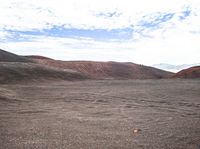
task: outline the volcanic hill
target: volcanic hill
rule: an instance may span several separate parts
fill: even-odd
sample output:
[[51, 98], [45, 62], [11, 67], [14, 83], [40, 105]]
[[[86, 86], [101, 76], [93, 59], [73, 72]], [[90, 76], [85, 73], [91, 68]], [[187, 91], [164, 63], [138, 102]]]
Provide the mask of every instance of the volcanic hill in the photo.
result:
[[187, 69], [184, 69], [180, 71], [174, 75], [173, 76], [172, 78], [200, 78], [200, 66], [193, 66], [195, 67], [191, 67]]
[[0, 50], [0, 83], [9, 82], [26, 81], [49, 80], [71, 80], [94, 79], [154, 79], [169, 78], [173, 76], [173, 73], [155, 68], [137, 64], [128, 62], [107, 62], [85, 61], [65, 61], [55, 60], [47, 57], [34, 55], [28, 56], [21, 56], [7, 52], [3, 50]]
[[32, 62], [32, 60], [25, 57], [14, 54], [0, 49], [0, 62]]
[[16, 55], [9, 52], [3, 51], [5, 50], [0, 50], [0, 83], [27, 83], [35, 81], [37, 82], [41, 81], [60, 80], [82, 80], [87, 78], [87, 77], [73, 70], [57, 68], [38, 64], [31, 59], [27, 57]]
[[127, 63], [117, 62], [106, 62], [86, 61], [63, 61], [48, 59], [40, 59], [32, 57], [31, 60], [32, 60], [40, 64], [41, 64], [57, 68], [68, 69], [72, 69], [85, 75], [92, 79], [153, 79], [170, 78], [173, 74], [173, 73], [150, 67], [133, 63], [125, 62]]

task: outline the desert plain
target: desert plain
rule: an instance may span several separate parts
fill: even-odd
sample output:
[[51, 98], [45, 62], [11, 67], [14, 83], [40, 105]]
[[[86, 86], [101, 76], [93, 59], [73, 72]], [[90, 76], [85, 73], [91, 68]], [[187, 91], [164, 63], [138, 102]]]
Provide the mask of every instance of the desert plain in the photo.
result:
[[96, 149], [200, 149], [200, 79], [164, 79], [156, 80], [150, 79], [148, 80], [92, 80], [76, 81], [38, 82], [10, 84], [0, 84], [0, 148], [3, 149]]

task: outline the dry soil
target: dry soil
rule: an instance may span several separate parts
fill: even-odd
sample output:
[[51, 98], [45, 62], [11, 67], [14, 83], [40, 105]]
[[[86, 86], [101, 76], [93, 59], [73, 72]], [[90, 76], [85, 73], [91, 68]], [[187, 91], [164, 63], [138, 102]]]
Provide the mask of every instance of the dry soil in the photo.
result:
[[200, 149], [200, 80], [165, 80], [110, 80], [66, 82], [31, 84], [0, 85], [0, 148], [3, 149], [91, 149], [183, 149]]

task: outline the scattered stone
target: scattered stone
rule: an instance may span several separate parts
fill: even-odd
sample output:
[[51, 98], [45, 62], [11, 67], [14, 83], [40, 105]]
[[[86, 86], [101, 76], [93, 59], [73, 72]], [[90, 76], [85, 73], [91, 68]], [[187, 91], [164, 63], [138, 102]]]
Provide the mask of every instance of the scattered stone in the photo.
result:
[[133, 133], [137, 133], [141, 131], [141, 129], [137, 128], [136, 127], [133, 131]]

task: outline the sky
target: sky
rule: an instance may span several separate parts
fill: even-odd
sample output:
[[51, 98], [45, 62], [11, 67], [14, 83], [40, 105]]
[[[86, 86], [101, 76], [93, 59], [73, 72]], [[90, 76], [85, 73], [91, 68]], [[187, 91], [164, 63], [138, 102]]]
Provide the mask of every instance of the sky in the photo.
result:
[[0, 0], [0, 48], [21, 55], [41, 55], [62, 60], [83, 60], [106, 61], [132, 62], [147, 65], [162, 63], [176, 64], [188, 64], [200, 62], [200, 0], [111, 0]]

